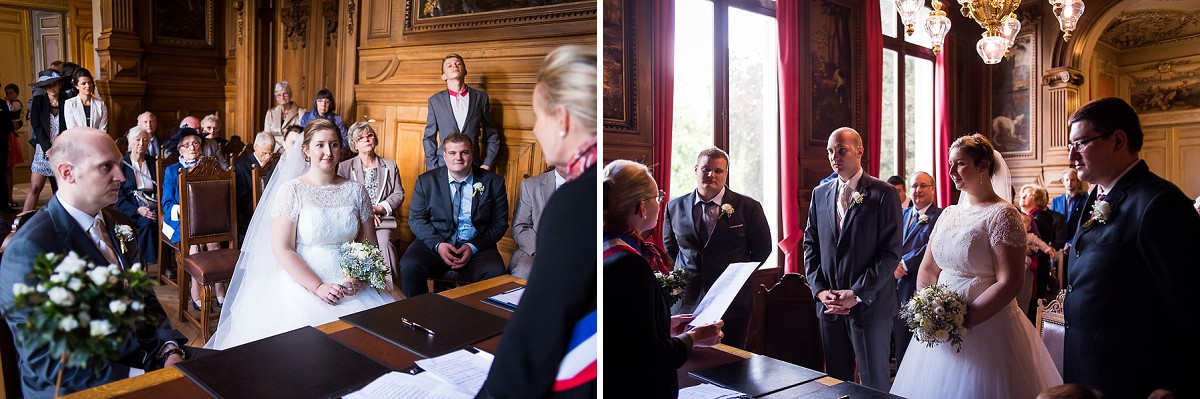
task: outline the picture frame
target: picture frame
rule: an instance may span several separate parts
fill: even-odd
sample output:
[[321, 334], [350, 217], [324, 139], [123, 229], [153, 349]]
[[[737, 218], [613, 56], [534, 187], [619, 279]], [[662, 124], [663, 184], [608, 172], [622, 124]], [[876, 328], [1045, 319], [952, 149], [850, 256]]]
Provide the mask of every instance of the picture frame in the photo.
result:
[[1038, 143], [1036, 139], [1037, 113], [1036, 101], [1039, 89], [1037, 50], [1037, 40], [1038, 24], [1025, 24], [1010, 49], [1011, 58], [1006, 58], [996, 65], [984, 66], [990, 69], [990, 97], [989, 111], [985, 126], [996, 150], [1007, 158], [1016, 159], [1030, 159], [1035, 157]]
[[152, 4], [152, 19], [153, 43], [159, 44], [183, 47], [202, 48], [213, 48], [214, 42], [214, 13], [212, 0], [154, 0]]
[[863, 47], [861, 14], [860, 7], [837, 0], [822, 0], [813, 2], [808, 11], [809, 31], [809, 64], [801, 66], [801, 75], [808, 79], [805, 86], [812, 94], [803, 100], [809, 103], [801, 105], [806, 108], [802, 111], [809, 123], [808, 144], [824, 146], [830, 133], [838, 128], [846, 126], [863, 126], [861, 106], [864, 102], [862, 93], [865, 82], [862, 53], [844, 50]]
[[596, 17], [597, 5], [595, 0], [543, 0], [539, 1], [499, 0], [484, 2], [465, 0], [406, 0], [404, 30], [406, 34], [449, 31], [457, 31], [466, 28], [472, 29], [509, 26]]
[[636, 81], [637, 69], [633, 57], [636, 53], [633, 28], [635, 25], [629, 7], [632, 3], [627, 0], [603, 0], [605, 10], [602, 21], [604, 42], [602, 71], [603, 75], [603, 123], [606, 131], [615, 130], [630, 132], [637, 130], [637, 113], [635, 109], [638, 91]]

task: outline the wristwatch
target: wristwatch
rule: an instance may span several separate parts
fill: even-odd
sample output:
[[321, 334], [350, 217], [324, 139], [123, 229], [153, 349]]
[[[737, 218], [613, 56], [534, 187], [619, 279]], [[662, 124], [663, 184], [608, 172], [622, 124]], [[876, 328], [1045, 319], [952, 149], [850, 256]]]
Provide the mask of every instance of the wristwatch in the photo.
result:
[[179, 355], [181, 359], [186, 359], [186, 354], [179, 345], [173, 342], [169, 342], [165, 344], [162, 350], [159, 355], [159, 360], [164, 360], [168, 359], [170, 355], [174, 354]]

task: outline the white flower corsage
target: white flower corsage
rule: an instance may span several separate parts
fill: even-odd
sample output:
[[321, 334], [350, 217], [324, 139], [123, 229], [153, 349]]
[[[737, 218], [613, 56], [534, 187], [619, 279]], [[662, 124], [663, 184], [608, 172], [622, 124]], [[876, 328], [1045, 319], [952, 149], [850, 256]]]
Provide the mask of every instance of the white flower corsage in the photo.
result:
[[862, 193], [856, 191], [851, 194], [851, 198], [850, 205], [848, 209], [852, 209], [855, 206], [860, 204], [864, 201], [865, 197]]
[[1112, 216], [1113, 209], [1110, 203], [1100, 200], [1093, 204], [1092, 217], [1085, 223], [1084, 227], [1089, 227], [1095, 223], [1106, 224]]
[[725, 216], [729, 217], [733, 214], [735, 210], [731, 204], [725, 203], [727, 204], [723, 204], [720, 208], [720, 216]]
[[119, 224], [115, 226], [114, 230], [117, 236], [121, 251], [123, 253], [127, 252], [127, 243], [134, 241], [134, 235], [133, 230], [129, 225]]
[[929, 220], [929, 217], [925, 214], [920, 214], [917, 221], [917, 224], [927, 224]]
[[473, 196], [475, 196], [483, 193], [484, 191], [484, 186], [481, 182], [477, 182], [473, 184]]

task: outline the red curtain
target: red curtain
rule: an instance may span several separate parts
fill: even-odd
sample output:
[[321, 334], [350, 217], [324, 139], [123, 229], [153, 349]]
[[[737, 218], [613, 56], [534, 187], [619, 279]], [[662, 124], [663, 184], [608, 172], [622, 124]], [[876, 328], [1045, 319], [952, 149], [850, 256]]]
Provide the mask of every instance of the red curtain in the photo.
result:
[[800, 178], [800, 160], [799, 151], [801, 144], [800, 122], [801, 118], [800, 93], [808, 93], [800, 88], [800, 54], [808, 47], [802, 43], [807, 36], [800, 21], [799, 6], [805, 2], [793, 1], [778, 1], [776, 13], [779, 51], [779, 117], [781, 173], [780, 178], [781, 209], [783, 225], [782, 234], [783, 239], [778, 245], [784, 255], [784, 268], [787, 273], [799, 273], [803, 255], [799, 245], [803, 235], [803, 231], [800, 225], [801, 210], [799, 206]]
[[[653, 159], [655, 164], [652, 171], [660, 189], [667, 193], [667, 198], [671, 198], [670, 186], [673, 122], [673, 93], [674, 79], [673, 75], [674, 47], [674, 0], [660, 0], [655, 2], [652, 37], [654, 38], [651, 74], [653, 97], [653, 134], [654, 140]], [[652, 237], [653, 241], [662, 244], [661, 223], [655, 227]], [[661, 221], [666, 206], [661, 206], [659, 220]]]
[[881, 178], [887, 178], [879, 175], [880, 169], [882, 112], [883, 36], [882, 32], [881, 11], [878, 3], [867, 0], [865, 8], [865, 36], [866, 84], [867, 120], [866, 140], [869, 160], [867, 167], [869, 175]]
[[949, 61], [944, 44], [942, 53], [936, 58], [934, 87], [935, 101], [935, 121], [936, 125], [935, 142], [935, 148], [936, 158], [934, 175], [935, 175], [939, 206], [943, 208], [951, 204], [951, 184], [948, 173], [948, 150], [951, 143], [951, 134], [948, 75], [949, 77]]

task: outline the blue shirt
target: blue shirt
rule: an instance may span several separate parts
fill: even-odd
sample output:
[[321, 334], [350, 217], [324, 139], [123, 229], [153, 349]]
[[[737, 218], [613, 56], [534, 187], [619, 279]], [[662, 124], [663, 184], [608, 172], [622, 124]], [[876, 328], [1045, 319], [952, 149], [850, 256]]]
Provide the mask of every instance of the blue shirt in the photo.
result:
[[[454, 238], [458, 242], [465, 242], [474, 238], [477, 233], [477, 231], [472, 222], [472, 205], [475, 194], [473, 174], [470, 174], [463, 180], [462, 189], [465, 190], [462, 194], [461, 204], [457, 210], [456, 222], [457, 226]], [[456, 181], [448, 172], [448, 179], [450, 190], [450, 197], [452, 202], [459, 189], [455, 183]], [[476, 246], [472, 244], [466, 244], [472, 248], [472, 253], [478, 252]]]

